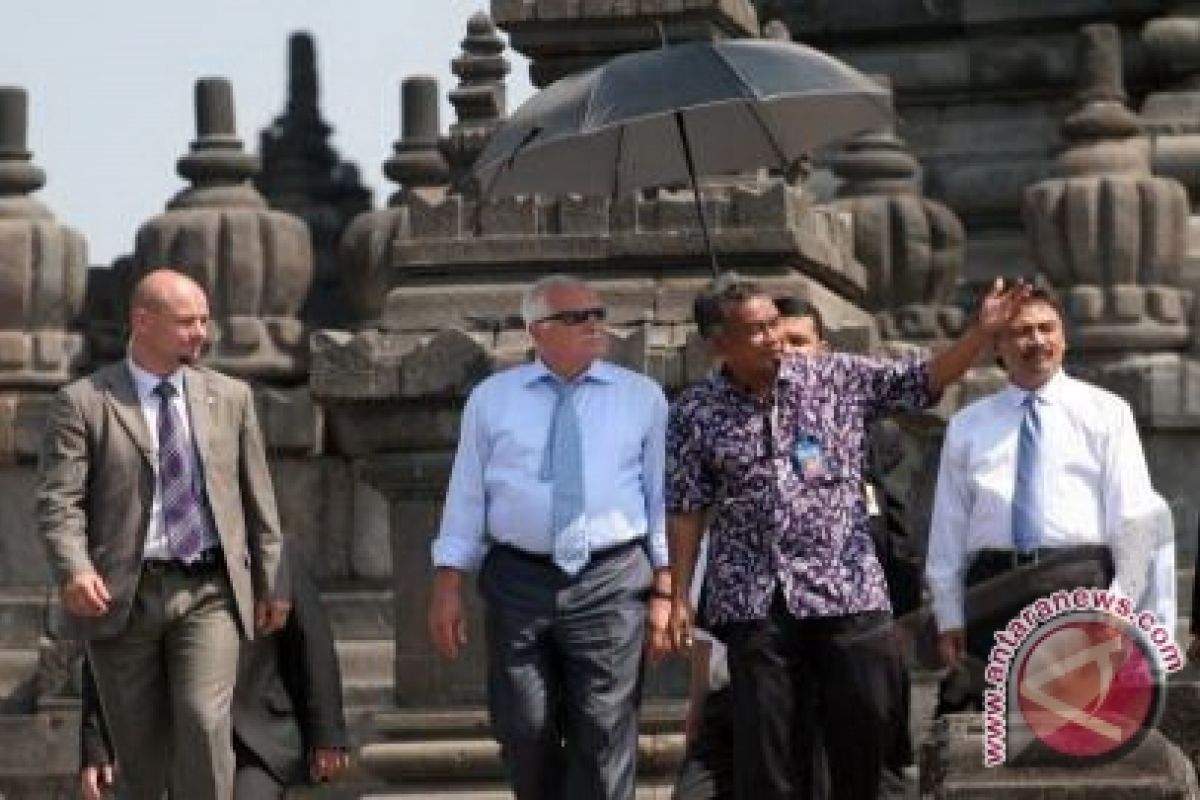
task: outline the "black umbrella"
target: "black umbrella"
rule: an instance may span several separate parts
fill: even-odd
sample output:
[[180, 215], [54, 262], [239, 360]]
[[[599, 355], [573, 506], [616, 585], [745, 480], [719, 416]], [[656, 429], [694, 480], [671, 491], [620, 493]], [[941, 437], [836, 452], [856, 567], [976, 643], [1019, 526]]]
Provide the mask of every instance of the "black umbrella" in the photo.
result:
[[527, 101], [497, 130], [473, 167], [483, 194], [564, 193], [620, 196], [637, 188], [691, 182], [700, 224], [716, 272], [716, 260], [700, 199], [696, 174], [730, 174], [761, 167], [788, 170], [801, 156], [838, 139], [882, 126], [892, 119], [889, 90], [829, 55], [798, 44], [775, 40], [750, 39], [718, 42], [693, 42], [619, 56], [592, 70], [558, 80]]

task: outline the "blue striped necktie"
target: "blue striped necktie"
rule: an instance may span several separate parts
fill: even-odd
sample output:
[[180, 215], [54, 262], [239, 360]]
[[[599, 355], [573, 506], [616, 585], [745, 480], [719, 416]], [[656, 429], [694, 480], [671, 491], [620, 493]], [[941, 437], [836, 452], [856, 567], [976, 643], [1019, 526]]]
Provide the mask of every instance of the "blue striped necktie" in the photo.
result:
[[542, 462], [540, 476], [543, 481], [552, 481], [551, 504], [551, 534], [553, 541], [553, 562], [564, 572], [573, 576], [579, 573], [589, 559], [589, 546], [583, 518], [585, 506], [581, 432], [573, 398], [577, 385], [549, 379], [557, 397]]
[[190, 441], [183, 428], [182, 421], [171, 401], [177, 390], [169, 381], [163, 381], [153, 390], [160, 398], [158, 418], [158, 453], [162, 516], [168, 553], [171, 558], [187, 563], [193, 561], [200, 555], [203, 546], [204, 512], [198, 497], [189, 454]]
[[1027, 553], [1041, 546], [1044, 521], [1043, 429], [1039, 411], [1040, 399], [1035, 393], [1029, 392], [1023, 402], [1024, 411], [1018, 442], [1016, 475], [1013, 494], [1012, 517], [1012, 537], [1015, 550], [1022, 553]]

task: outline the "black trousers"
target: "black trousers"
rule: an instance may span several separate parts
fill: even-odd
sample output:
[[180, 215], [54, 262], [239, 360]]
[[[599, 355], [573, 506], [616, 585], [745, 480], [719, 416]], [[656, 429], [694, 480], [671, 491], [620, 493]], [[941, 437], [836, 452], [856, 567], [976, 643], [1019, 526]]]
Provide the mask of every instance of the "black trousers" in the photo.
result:
[[988, 614], [974, 613], [969, 594], [967, 600], [966, 661], [958, 670], [948, 673], [939, 686], [939, 696], [934, 715], [982, 710], [982, 697], [985, 684], [983, 673], [995, 642], [994, 631], [1001, 630], [1031, 602], [1056, 590], [1068, 590], [1080, 587], [1102, 588], [1111, 584], [1114, 574], [1114, 563], [1107, 547], [1088, 545], [1038, 550], [1043, 563], [1023, 566], [1016, 562], [1011, 551], [997, 550], [981, 551], [975, 554], [965, 576], [964, 585], [969, 589], [1003, 578], [1017, 585], [1012, 589], [1004, 588], [996, 593], [1004, 596], [1005, 602], [993, 603]]
[[595, 556], [577, 577], [568, 577], [548, 560], [496, 545], [489, 551], [479, 575], [480, 594], [484, 600], [488, 666], [488, 700], [491, 723], [517, 800], [634, 800], [636, 779], [637, 725], [646, 606], [653, 575], [645, 549], [637, 544]]
[[[672, 800], [731, 800], [734, 796], [734, 738], [733, 703], [729, 686], [707, 694], [705, 698], [699, 734], [688, 745], [673, 788]], [[815, 714], [812, 709], [798, 709], [794, 736], [796, 777], [798, 796], [810, 800], [825, 800], [828, 796], [828, 777], [824, 751], [817, 735]]]
[[808, 795], [798, 763], [811, 763], [811, 757], [796, 753], [797, 711], [811, 704], [819, 738], [825, 749], [829, 778], [829, 796], [834, 800], [876, 800], [881, 790], [884, 769], [896, 737], [897, 726], [902, 725], [899, 661], [889, 612], [871, 612], [838, 617], [797, 619], [788, 612], [781, 594], [777, 593], [766, 619], [720, 626], [728, 650], [734, 720], [735, 796], [740, 800], [804, 800]]

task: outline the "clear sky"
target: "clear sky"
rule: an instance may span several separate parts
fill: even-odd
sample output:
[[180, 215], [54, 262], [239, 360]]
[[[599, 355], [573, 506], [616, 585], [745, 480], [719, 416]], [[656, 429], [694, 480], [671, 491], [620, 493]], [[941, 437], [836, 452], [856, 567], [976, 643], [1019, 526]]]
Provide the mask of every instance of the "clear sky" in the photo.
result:
[[[59, 220], [81, 231], [89, 242], [89, 262], [104, 265], [131, 249], [137, 226], [159, 212], [184, 183], [175, 173], [175, 162], [194, 138], [193, 86], [197, 77], [224, 76], [233, 83], [239, 135], [249, 150], [257, 148], [258, 132], [283, 110], [286, 100], [287, 39], [292, 31], [305, 30], [315, 34], [323, 116], [334, 129], [332, 143], [344, 157], [358, 164], [380, 207], [393, 189], [380, 170], [400, 132], [399, 88], [402, 78], [420, 73], [437, 76], [443, 96], [458, 83], [450, 71], [471, 14], [489, 8], [486, 0], [103, 0], [5, 0], [3, 12], [3, 43], [0, 47], [0, 85], [20, 85], [30, 91], [29, 144], [35, 163], [47, 172], [47, 186], [34, 195], [52, 209]], [[531, 93], [525, 59], [508, 51], [513, 68], [508, 82], [509, 112]], [[442, 131], [453, 121], [452, 109], [443, 99]]]

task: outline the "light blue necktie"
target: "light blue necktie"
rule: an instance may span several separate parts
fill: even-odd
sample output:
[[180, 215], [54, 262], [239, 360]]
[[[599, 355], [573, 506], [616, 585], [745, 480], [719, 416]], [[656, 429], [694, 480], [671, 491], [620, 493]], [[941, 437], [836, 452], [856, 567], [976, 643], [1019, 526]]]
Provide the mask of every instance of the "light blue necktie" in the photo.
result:
[[1017, 552], [1025, 553], [1040, 547], [1044, 522], [1044, 500], [1042, 424], [1039, 411], [1040, 399], [1031, 391], [1023, 401], [1024, 414], [1018, 440], [1017, 465], [1012, 508], [1012, 529], [1013, 545]]
[[589, 549], [583, 517], [585, 506], [581, 432], [573, 399], [577, 385], [549, 379], [557, 397], [540, 472], [540, 479], [552, 482], [551, 525], [554, 563], [567, 574], [574, 576], [586, 565], [589, 557]]

